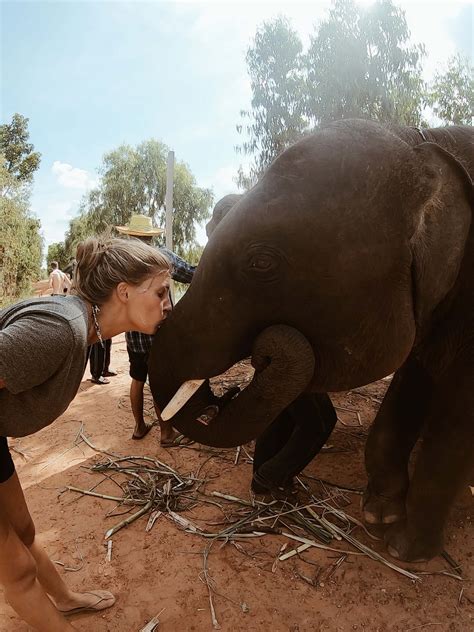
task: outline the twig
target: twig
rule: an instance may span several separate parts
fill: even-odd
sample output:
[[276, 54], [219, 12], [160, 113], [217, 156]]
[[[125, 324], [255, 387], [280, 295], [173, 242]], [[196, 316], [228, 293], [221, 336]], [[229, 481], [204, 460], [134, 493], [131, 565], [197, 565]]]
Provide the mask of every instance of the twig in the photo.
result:
[[157, 519], [162, 515], [162, 512], [156, 510], [151, 513], [145, 529], [146, 532], [149, 532], [152, 528]]
[[276, 556], [272, 565], [271, 571], [273, 574], [276, 570], [277, 564], [280, 559], [281, 556], [287, 547], [289, 543], [285, 543], [280, 547], [279, 551]]
[[339, 485], [323, 479], [306, 474], [302, 474], [303, 477], [312, 480], [314, 480], [328, 486], [344, 491], [362, 495], [364, 492], [364, 490], [360, 488], [355, 488]]
[[239, 460], [241, 450], [241, 446], [238, 446], [236, 450], [236, 453], [234, 461], [234, 465], [237, 465]]
[[213, 491], [211, 496], [214, 496], [225, 499], [230, 501], [237, 502], [243, 505], [249, 506], [253, 506], [251, 502], [226, 494], [221, 493], [217, 491]]
[[122, 498], [117, 497], [98, 493], [87, 490], [85, 490], [71, 486], [66, 486], [66, 489], [72, 491], [82, 494], [114, 501], [119, 502], [126, 504], [131, 504], [135, 505], [140, 504], [147, 504], [147, 501], [138, 500]]
[[142, 628], [141, 628], [139, 632], [154, 632], [157, 628], [159, 624], [159, 616], [161, 615], [165, 608], [164, 607], [161, 611]]
[[297, 554], [306, 550], [312, 546], [312, 544], [306, 543], [302, 544], [296, 548], [284, 554], [279, 556], [278, 559], [280, 561], [285, 561], [285, 560], [290, 558]]
[[210, 578], [207, 566], [207, 561], [210, 550], [214, 542], [211, 542], [205, 549], [203, 553], [203, 569], [200, 576], [201, 581], [204, 581], [207, 587], [210, 607], [212, 624], [214, 629], [221, 629], [217, 619], [213, 602], [212, 593], [213, 589], [211, 584], [213, 580]]
[[107, 531], [104, 536], [105, 540], [109, 538], [122, 528], [126, 526], [143, 515], [148, 512], [151, 507], [153, 503], [153, 500], [149, 500], [147, 504], [138, 511]]
[[448, 563], [453, 569], [453, 570], [458, 572], [461, 576], [463, 572], [461, 566], [446, 552], [448, 551], [443, 550], [441, 554], [442, 556]]
[[77, 540], [76, 539], [75, 544], [76, 552], [78, 555], [80, 559], [80, 564], [76, 567], [74, 567], [66, 566], [63, 562], [59, 561], [54, 561], [55, 565], [60, 565], [65, 571], [72, 572], [76, 572], [82, 570], [82, 569], [84, 565], [84, 559], [82, 554], [77, 544]]
[[110, 539], [107, 543], [107, 553], [106, 560], [109, 562], [111, 562], [112, 552], [113, 541], [111, 540]]

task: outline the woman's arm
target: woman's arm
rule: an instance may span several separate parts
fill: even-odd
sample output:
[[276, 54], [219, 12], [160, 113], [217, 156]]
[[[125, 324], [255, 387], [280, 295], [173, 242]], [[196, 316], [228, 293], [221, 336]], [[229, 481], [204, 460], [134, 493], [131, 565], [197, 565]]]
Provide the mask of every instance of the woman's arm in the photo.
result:
[[0, 379], [0, 389], [5, 388], [6, 386], [6, 385], [5, 381], [1, 378]]

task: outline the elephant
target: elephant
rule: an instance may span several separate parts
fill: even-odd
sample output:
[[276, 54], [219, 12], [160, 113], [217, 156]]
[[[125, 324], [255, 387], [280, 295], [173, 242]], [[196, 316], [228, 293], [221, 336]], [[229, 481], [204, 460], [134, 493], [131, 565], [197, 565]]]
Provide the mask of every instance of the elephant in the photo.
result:
[[[431, 559], [442, 550], [444, 530], [451, 505], [472, 464], [474, 431], [474, 234], [472, 225], [474, 136], [471, 128], [457, 126], [427, 130], [404, 127], [385, 127], [373, 121], [347, 120], [335, 122], [295, 143], [277, 157], [254, 187], [242, 196], [218, 224], [206, 245], [190, 288], [155, 337], [150, 357], [150, 384], [155, 399], [163, 409], [184, 381], [205, 380], [173, 419], [173, 425], [189, 437], [206, 445], [228, 447], [243, 444], [262, 434], [274, 420], [296, 400], [309, 394], [349, 390], [395, 374], [369, 432], [365, 457], [368, 482], [362, 505], [366, 522], [383, 526], [389, 554], [406, 561]], [[255, 372], [251, 383], [237, 395], [220, 400], [213, 395], [207, 378], [219, 375], [241, 359], [251, 356]], [[419, 438], [420, 444], [413, 473], [409, 477], [408, 461]]]

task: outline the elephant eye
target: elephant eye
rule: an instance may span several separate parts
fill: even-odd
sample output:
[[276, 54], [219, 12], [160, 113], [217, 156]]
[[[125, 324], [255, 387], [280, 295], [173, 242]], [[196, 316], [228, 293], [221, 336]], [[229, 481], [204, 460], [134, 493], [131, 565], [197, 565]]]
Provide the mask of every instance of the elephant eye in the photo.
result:
[[271, 244], [254, 244], [246, 250], [246, 263], [242, 270], [247, 278], [256, 280], [260, 280], [265, 283], [275, 281], [279, 278], [279, 271], [283, 256], [281, 252]]
[[255, 257], [251, 260], [250, 264], [252, 268], [264, 271], [272, 267], [274, 263], [273, 259], [267, 255], [260, 255]]

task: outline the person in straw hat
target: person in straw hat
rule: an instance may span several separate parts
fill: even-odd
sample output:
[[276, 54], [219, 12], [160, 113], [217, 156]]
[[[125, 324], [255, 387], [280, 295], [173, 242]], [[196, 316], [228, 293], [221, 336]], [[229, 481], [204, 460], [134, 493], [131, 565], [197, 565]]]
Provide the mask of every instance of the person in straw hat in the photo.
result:
[[[131, 378], [130, 395], [131, 407], [135, 422], [135, 426], [132, 438], [138, 440], [144, 438], [154, 424], [147, 425], [144, 419], [144, 388], [148, 373], [148, 358], [153, 340], [153, 336], [134, 331], [126, 332], [126, 339], [130, 365], [129, 373]], [[155, 236], [162, 234], [164, 230], [153, 226], [151, 218], [142, 214], [133, 214], [128, 225], [115, 227], [119, 233], [151, 244]], [[196, 267], [189, 264], [173, 252], [165, 248], [159, 248], [159, 251], [166, 255], [172, 264], [171, 275], [173, 279], [181, 283], [190, 284]], [[155, 412], [160, 426], [160, 444], [164, 447], [172, 447], [192, 443], [174, 429], [170, 422], [166, 422], [161, 419], [161, 411], [154, 401]]]

